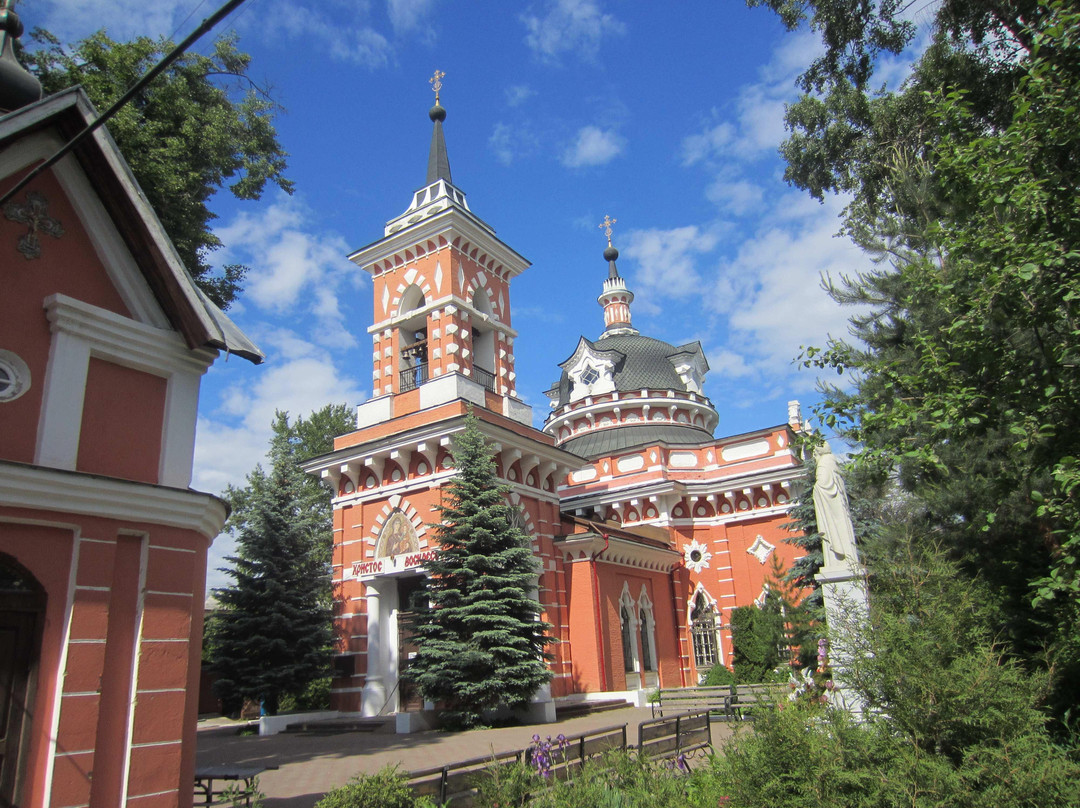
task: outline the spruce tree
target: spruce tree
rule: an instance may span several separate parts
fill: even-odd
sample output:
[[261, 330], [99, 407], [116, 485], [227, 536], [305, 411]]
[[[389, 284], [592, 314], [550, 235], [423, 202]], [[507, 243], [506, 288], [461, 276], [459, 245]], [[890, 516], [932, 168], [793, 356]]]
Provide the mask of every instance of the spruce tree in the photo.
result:
[[300, 443], [289, 424], [287, 413], [276, 413], [269, 454], [270, 472], [258, 465], [247, 477], [248, 486], [226, 492], [233, 510], [229, 525], [236, 531], [238, 554], [228, 559], [233, 566], [222, 570], [235, 580], [230, 587], [213, 590], [221, 608], [213, 616], [210, 641], [211, 669], [218, 677], [214, 691], [229, 704], [247, 697], [261, 702], [268, 715], [276, 714], [280, 696], [297, 692], [313, 680], [328, 675], [332, 649], [330, 581], [329, 560], [321, 537], [325, 531], [324, 494], [312, 486], [298, 465], [297, 449]]
[[497, 480], [495, 466], [475, 416], [468, 414], [464, 431], [456, 437], [453, 455], [457, 473], [443, 488], [444, 504], [440, 507], [441, 523], [436, 526], [437, 545], [423, 592], [428, 602], [418, 606], [414, 628], [417, 652], [406, 674], [415, 681], [424, 697], [443, 706], [441, 717], [444, 726], [467, 728], [481, 724], [483, 710], [505, 705], [515, 709], [526, 706], [530, 698], [551, 676], [545, 664], [544, 646], [553, 641], [545, 634], [550, 625], [539, 620], [540, 605], [532, 595], [540, 569], [531, 549], [529, 537], [516, 525], [515, 510], [508, 500], [509, 488]]

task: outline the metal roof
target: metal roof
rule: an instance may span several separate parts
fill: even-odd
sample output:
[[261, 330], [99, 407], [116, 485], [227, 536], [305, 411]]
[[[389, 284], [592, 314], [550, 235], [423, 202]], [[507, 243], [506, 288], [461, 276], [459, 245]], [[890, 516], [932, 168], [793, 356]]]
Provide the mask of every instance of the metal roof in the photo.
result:
[[615, 453], [637, 447], [659, 443], [667, 445], [696, 445], [713, 440], [713, 436], [706, 430], [695, 426], [650, 422], [641, 423], [596, 430], [567, 440], [559, 447], [585, 458], [592, 458]]

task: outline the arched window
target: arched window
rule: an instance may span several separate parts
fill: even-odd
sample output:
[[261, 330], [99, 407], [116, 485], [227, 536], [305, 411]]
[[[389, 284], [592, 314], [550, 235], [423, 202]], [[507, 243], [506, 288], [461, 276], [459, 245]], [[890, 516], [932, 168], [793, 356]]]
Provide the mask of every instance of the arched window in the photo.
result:
[[398, 323], [399, 375], [399, 392], [405, 392], [414, 389], [428, 380], [428, 347], [426, 313], [418, 313], [410, 318], [409, 313], [415, 311], [419, 312], [426, 306], [426, 299], [421, 289], [413, 284], [402, 295], [398, 311], [399, 317], [404, 318]]
[[718, 649], [716, 613], [712, 604], [708, 602], [703, 591], [699, 591], [694, 599], [691, 617], [691, 634], [694, 653], [695, 665], [699, 672], [703, 673], [720, 661]]
[[639, 628], [641, 647], [641, 654], [642, 670], [647, 671], [655, 671], [657, 667], [657, 659], [655, 639], [655, 620], [653, 606], [648, 596], [647, 589], [643, 583], [638, 599], [639, 609]]
[[631, 613], [625, 605], [620, 610], [621, 631], [624, 662], [624, 669], [627, 673], [636, 671], [636, 666], [635, 641]]
[[22, 805], [22, 784], [26, 753], [29, 747], [32, 707], [28, 702], [34, 690], [44, 609], [46, 601], [45, 593], [33, 576], [12, 558], [0, 553], [0, 723], [0, 738], [4, 739], [0, 758], [0, 805]]
[[492, 306], [484, 287], [478, 286], [473, 293], [472, 304], [476, 311], [487, 316], [486, 322], [478, 318], [474, 322], [471, 334], [473, 345], [473, 376], [476, 381], [492, 392], [495, 392], [495, 333], [491, 323], [493, 319]]
[[640, 613], [640, 626], [642, 657], [642, 666], [644, 671], [651, 671], [655, 670], [655, 661], [652, 656], [650, 645], [650, 639], [648, 635], [648, 630], [649, 622], [646, 614], [643, 609]]

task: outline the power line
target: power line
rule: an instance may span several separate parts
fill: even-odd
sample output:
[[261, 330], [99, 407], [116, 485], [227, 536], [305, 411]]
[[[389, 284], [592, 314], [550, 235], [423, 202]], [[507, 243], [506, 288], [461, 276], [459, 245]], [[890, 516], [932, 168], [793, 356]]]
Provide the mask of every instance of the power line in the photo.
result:
[[221, 8], [201, 23], [196, 29], [141, 78], [119, 99], [103, 113], [44, 162], [36, 167], [0, 198], [0, 207], [2, 207], [35, 178], [55, 164], [112, 117], [195, 42], [245, 1], [243, 0], [229, 0]]

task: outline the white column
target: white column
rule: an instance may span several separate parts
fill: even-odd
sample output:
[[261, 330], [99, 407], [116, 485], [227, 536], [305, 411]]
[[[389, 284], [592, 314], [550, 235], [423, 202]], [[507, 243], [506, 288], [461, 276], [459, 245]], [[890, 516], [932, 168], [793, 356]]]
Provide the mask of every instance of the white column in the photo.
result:
[[168, 378], [158, 479], [159, 484], [186, 489], [191, 482], [200, 380], [200, 374], [175, 372]]
[[383, 636], [385, 629], [381, 613], [380, 594], [381, 581], [368, 581], [366, 585], [367, 625], [367, 673], [363, 690], [361, 714], [366, 717], [379, 715], [386, 700], [386, 694], [384, 682], [385, 666], [383, 651]]
[[53, 332], [43, 389], [43, 397], [36, 443], [35, 463], [49, 467], [73, 470], [76, 466], [90, 351], [89, 343], [66, 332]]
[[400, 704], [399, 671], [399, 655], [400, 649], [398, 620], [399, 610], [398, 578], [387, 578], [383, 588], [380, 607], [385, 616], [385, 661], [384, 688], [386, 693], [390, 694], [385, 712], [397, 712]]

